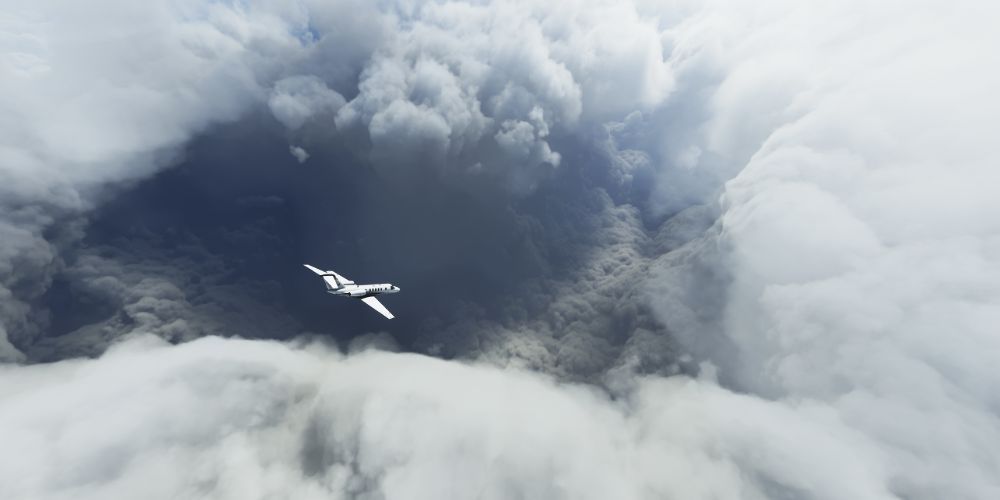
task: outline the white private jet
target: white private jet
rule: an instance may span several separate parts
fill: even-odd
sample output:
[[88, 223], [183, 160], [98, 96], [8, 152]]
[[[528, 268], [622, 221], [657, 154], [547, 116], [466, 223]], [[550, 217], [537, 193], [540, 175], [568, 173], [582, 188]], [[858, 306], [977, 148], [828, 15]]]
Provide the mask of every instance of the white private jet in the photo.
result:
[[366, 304], [377, 311], [388, 319], [394, 319], [393, 315], [374, 295], [400, 292], [400, 288], [390, 284], [372, 284], [358, 285], [354, 282], [333, 271], [324, 271], [304, 263], [305, 267], [323, 278], [328, 293], [340, 296], [359, 298]]

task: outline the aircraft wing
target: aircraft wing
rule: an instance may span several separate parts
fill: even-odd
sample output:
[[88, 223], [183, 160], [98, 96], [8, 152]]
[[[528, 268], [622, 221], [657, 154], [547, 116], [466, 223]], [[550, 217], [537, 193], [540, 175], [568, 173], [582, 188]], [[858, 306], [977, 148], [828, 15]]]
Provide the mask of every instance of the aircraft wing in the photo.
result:
[[370, 296], [362, 299], [361, 300], [368, 305], [380, 313], [384, 316], [389, 319], [393, 319], [394, 317], [392, 313], [374, 296]]

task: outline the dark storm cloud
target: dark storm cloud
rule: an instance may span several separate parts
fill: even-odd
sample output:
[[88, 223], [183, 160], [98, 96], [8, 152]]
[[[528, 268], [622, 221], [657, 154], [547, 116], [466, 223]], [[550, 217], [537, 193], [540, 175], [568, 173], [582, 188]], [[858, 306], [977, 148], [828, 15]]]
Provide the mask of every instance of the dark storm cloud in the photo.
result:
[[[650, 258], [678, 246], [677, 242], [659, 241], [645, 230], [637, 210], [630, 206], [616, 206], [603, 189], [572, 187], [572, 195], [544, 189], [521, 205], [523, 211], [532, 215], [529, 220], [537, 227], [530, 245], [537, 247], [546, 265], [539, 274], [507, 285], [514, 292], [498, 296], [481, 305], [469, 304], [432, 323], [433, 327], [420, 338], [421, 350], [444, 355], [475, 355], [498, 363], [529, 367], [567, 377], [594, 377], [615, 366], [673, 373], [679, 370], [674, 349], [667, 330], [650, 315], [644, 288]], [[672, 235], [682, 239], [693, 238], [711, 225], [711, 217], [697, 217], [694, 212], [676, 219], [671, 229]], [[562, 189], [572, 182], [563, 179]]]
[[[48, 332], [25, 348], [29, 358], [37, 361], [98, 354], [124, 335], [132, 333], [151, 333], [175, 343], [209, 335], [238, 335], [251, 338], [285, 338], [302, 333], [303, 329], [280, 305], [271, 302], [280, 295], [279, 283], [245, 278], [240, 272], [238, 264], [224, 262], [219, 255], [210, 253], [198, 239], [188, 234], [146, 234], [117, 238], [72, 252], [71, 259], [46, 296], [53, 322]], [[228, 236], [260, 245], [264, 239], [259, 233]]]
[[[652, 319], [641, 291], [648, 258], [665, 250], [648, 235], [635, 208], [617, 205], [595, 182], [605, 182], [606, 155], [580, 164], [569, 163], [553, 177], [555, 182], [511, 203], [492, 197], [477, 200], [463, 188], [430, 181], [404, 189], [375, 175], [333, 142], [319, 149], [309, 165], [296, 166], [271, 128], [247, 119], [240, 127], [206, 136], [189, 149], [185, 163], [140, 185], [95, 213], [84, 247], [71, 253], [70, 263], [51, 295], [69, 297], [120, 312], [88, 326], [89, 315], [74, 320], [75, 310], [56, 300], [51, 313], [65, 325], [87, 326], [71, 333], [66, 326], [33, 348], [42, 359], [78, 354], [82, 344], [95, 354], [114, 339], [131, 332], [151, 332], [177, 341], [210, 333], [224, 334], [219, 325], [229, 324], [231, 335], [284, 338], [306, 330], [345, 340], [364, 332], [387, 329], [406, 347], [449, 357], [486, 357], [500, 363], [530, 366], [568, 377], [593, 379], [612, 366], [637, 363], [652, 371], [676, 371], [666, 331]], [[387, 324], [366, 309], [324, 296], [320, 282], [301, 268], [302, 261], [333, 268], [353, 278], [372, 281], [391, 280], [414, 293], [385, 299], [399, 318]], [[655, 341], [660, 350], [635, 349], [634, 333]], [[142, 297], [156, 297], [165, 292], [164, 301], [145, 300], [143, 305], [163, 307], [147, 311], [132, 303]], [[233, 144], [255, 144], [234, 152]], [[95, 293], [100, 285], [109, 287], [107, 294]], [[59, 355], [58, 346], [75, 346]]]
[[[628, 200], [633, 172], [610, 177], [603, 174], [620, 155], [586, 145], [604, 120], [657, 105], [671, 87], [656, 31], [627, 6], [603, 6], [598, 14], [578, 5], [581, 21], [567, 24], [554, 9], [526, 5], [527, 10], [453, 4], [427, 5], [412, 11], [400, 10], [370, 23], [376, 27], [351, 42], [351, 50], [328, 46], [321, 34], [341, 24], [327, 15], [345, 7], [332, 6], [310, 11], [309, 30], [283, 45], [275, 43], [276, 32], [261, 33], [267, 43], [248, 39], [235, 63], [263, 78], [288, 72], [270, 84], [266, 107], [287, 130], [290, 152], [300, 163], [309, 158], [310, 169], [292, 170], [287, 157], [278, 159], [271, 148], [251, 148], [251, 153], [224, 132], [207, 134], [200, 145], [185, 152], [185, 184], [141, 187], [141, 193], [159, 192], [164, 205], [150, 208], [123, 202], [97, 216], [96, 228], [117, 217], [116, 210], [134, 215], [123, 227], [133, 239], [174, 227], [159, 221], [160, 212], [181, 203], [189, 215], [173, 222], [181, 226], [197, 225], [193, 239], [234, 225], [219, 201], [242, 195], [280, 196], [294, 204], [275, 237], [295, 242], [296, 248], [277, 256], [280, 268], [289, 272], [294, 261], [318, 263], [361, 279], [395, 280], [409, 289], [432, 291], [398, 306], [403, 319], [392, 326], [402, 343], [456, 356], [488, 355], [542, 367], [549, 355], [561, 360], [549, 369], [568, 376], [596, 375], [619, 361], [624, 342], [638, 329], [663, 337], [665, 332], [648, 321], [628, 318], [645, 309], [644, 300], [625, 291], [636, 289], [647, 238], [636, 213], [615, 205]], [[277, 278], [282, 289], [271, 297], [290, 309], [310, 327], [342, 338], [381, 327], [358, 312], [325, 327], [315, 297], [307, 297], [302, 278]], [[239, 126], [238, 141], [270, 143], [276, 133], [253, 114]], [[142, 243], [128, 239], [130, 246], [150, 249], [152, 262], [163, 262], [170, 239]], [[502, 325], [496, 334], [454, 333], [478, 320]], [[289, 14], [261, 8], [237, 13], [239, 23]], [[256, 61], [267, 51], [283, 52], [289, 61], [285, 69]], [[528, 352], [523, 344], [535, 328], [548, 354]], [[228, 262], [244, 259], [241, 246], [212, 251]], [[209, 9], [206, 29], [228, 21], [226, 10]], [[120, 322], [117, 335], [149, 329], [144, 323]], [[110, 279], [134, 263], [103, 266]], [[613, 202], [603, 194], [606, 188], [626, 194]], [[208, 202], [203, 205], [188, 190], [197, 188]], [[198, 269], [178, 269], [180, 275], [198, 276]], [[178, 258], [173, 264], [184, 267], [195, 259]], [[295, 12], [288, 19], [293, 27], [302, 20]], [[610, 299], [600, 290], [620, 287]], [[185, 298], [202, 293], [179, 288]], [[79, 279], [80, 273], [66, 272], [65, 280]], [[629, 93], [608, 92], [611, 83]], [[564, 158], [554, 147], [573, 154]], [[538, 314], [555, 314], [542, 322]]]
[[[510, 280], [531, 275], [546, 263], [532, 253], [542, 245], [509, 207], [508, 194], [527, 195], [555, 172], [562, 160], [550, 143], [556, 133], [571, 151], [579, 139], [572, 135], [620, 113], [657, 104], [670, 90], [657, 33], [628, 6], [603, 6], [597, 14], [579, 5], [580, 21], [567, 24], [558, 10], [526, 4], [527, 9], [432, 3], [414, 9], [390, 7], [385, 13], [349, 3], [287, 8], [260, 6], [240, 10], [223, 4], [205, 6], [183, 3], [147, 10], [124, 9], [108, 23], [110, 34], [137, 37], [123, 25], [149, 25], [181, 33], [168, 44], [154, 39], [136, 40], [132, 51], [162, 53], [162, 62], [147, 83], [142, 76], [113, 66], [113, 54], [97, 53], [114, 77], [146, 89], [128, 109], [119, 109], [130, 93], [88, 86], [86, 95], [106, 99], [114, 114], [90, 105], [66, 108], [60, 127], [89, 122], [101, 134], [60, 142], [60, 150], [30, 149], [22, 156], [63, 155], [38, 164], [50, 170], [71, 167], [76, 174], [55, 184], [81, 200], [70, 211], [88, 208], [97, 198], [84, 188], [137, 177], [176, 158], [176, 146], [213, 123], [229, 121], [265, 99], [273, 116], [288, 129], [288, 149], [299, 163], [327, 152], [361, 170], [372, 164], [381, 178], [396, 184], [394, 192], [380, 192], [366, 183], [364, 196], [348, 194], [359, 183], [336, 183], [322, 193], [331, 200], [298, 206], [301, 221], [321, 236], [306, 236], [319, 255], [337, 255], [331, 242], [357, 246], [355, 261], [380, 253], [380, 248], [402, 245], [378, 226], [405, 232], [414, 220], [393, 216], [402, 210], [436, 219], [438, 229], [409, 235], [402, 243], [414, 262], [383, 265], [384, 272], [417, 270], [417, 286], [431, 280], [452, 284], [460, 273], [477, 280], [485, 273], [487, 297], [511, 290]], [[28, 13], [18, 19], [25, 38], [47, 40], [10, 68], [43, 92], [54, 78], [46, 68], [69, 52], [67, 33], [50, 33]], [[354, 231], [328, 223], [330, 209], [354, 214], [373, 229]], [[248, 179], [215, 178], [220, 184], [261, 182], [258, 162], [228, 171]], [[18, 203], [41, 207], [46, 195], [25, 189], [26, 173], [11, 190], [23, 197]], [[51, 123], [33, 115], [21, 128], [29, 134], [44, 134]], [[52, 90], [49, 102], [76, 101], [72, 90]], [[619, 79], [634, 92], [608, 94], [607, 83]], [[446, 277], [449, 260], [464, 253], [480, 256], [449, 267], [456, 276]], [[83, 80], [97, 74], [85, 66], [73, 66]], [[57, 249], [34, 253], [57, 263]], [[18, 309], [27, 310], [32, 296], [20, 297]], [[42, 268], [29, 281], [45, 283]], [[464, 196], [487, 199], [471, 207]], [[60, 223], [52, 217], [39, 230]], [[351, 258], [336, 261], [351, 268]], [[297, 200], [304, 191], [290, 189]], [[16, 166], [28, 172], [27, 160]], [[19, 340], [30, 344], [33, 333]]]

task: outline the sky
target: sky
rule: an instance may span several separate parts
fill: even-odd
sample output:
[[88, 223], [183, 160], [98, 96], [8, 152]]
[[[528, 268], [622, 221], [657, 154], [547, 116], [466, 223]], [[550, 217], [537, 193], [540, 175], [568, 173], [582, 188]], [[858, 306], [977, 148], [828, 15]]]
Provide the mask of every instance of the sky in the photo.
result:
[[[987, 2], [735, 1], [300, 1], [104, 0], [82, 3], [0, 1], [0, 443], [0, 498], [519, 498], [978, 499], [1000, 497], [1000, 335], [1000, 208], [996, 116], [1000, 116], [997, 8]], [[303, 263], [336, 271], [360, 283], [393, 283], [403, 290], [381, 300], [397, 317], [389, 322], [362, 304], [329, 296]]]

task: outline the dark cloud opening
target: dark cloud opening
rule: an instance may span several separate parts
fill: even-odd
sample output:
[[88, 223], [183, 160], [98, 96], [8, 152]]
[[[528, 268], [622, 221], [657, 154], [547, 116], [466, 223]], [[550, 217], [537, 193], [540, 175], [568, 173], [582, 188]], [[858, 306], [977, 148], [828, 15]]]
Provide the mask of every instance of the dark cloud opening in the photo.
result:
[[[545, 324], [539, 339], [552, 357], [566, 356], [555, 338], [581, 334], [580, 355], [594, 350], [594, 359], [576, 368], [572, 363], [558, 370], [567, 375], [594, 375], [616, 363], [637, 329], [665, 338], [666, 332], [651, 320], [636, 321], [632, 316], [645, 308], [638, 271], [657, 250], [637, 211], [624, 202], [633, 194], [606, 173], [607, 154], [564, 137], [561, 144], [573, 154], [531, 193], [513, 198], [488, 189], [443, 182], [431, 172], [405, 182], [385, 177], [351, 147], [333, 139], [310, 149], [310, 160], [301, 164], [289, 154], [284, 134], [271, 117], [255, 113], [236, 124], [218, 127], [190, 144], [181, 163], [120, 192], [90, 215], [82, 242], [65, 252], [66, 267], [44, 299], [54, 324], [36, 346], [21, 346], [40, 361], [82, 352], [96, 354], [118, 335], [151, 327], [173, 342], [209, 333], [283, 339], [305, 333], [330, 337], [344, 344], [356, 336], [386, 331], [404, 348], [449, 357], [479, 356], [487, 351], [540, 364], [533, 353], [519, 352], [510, 334], [533, 336], [528, 330]], [[303, 263], [333, 269], [360, 282], [392, 282], [404, 290], [383, 300], [398, 318], [389, 322], [357, 302], [329, 296]], [[580, 303], [556, 314], [551, 309], [560, 299]], [[150, 310], [137, 304], [154, 297], [168, 301]], [[187, 333], [174, 333], [172, 323], [180, 318]], [[157, 316], [153, 326], [142, 323], [145, 314]], [[215, 326], [220, 321], [231, 322], [224, 331]], [[480, 331], [484, 321], [495, 328]], [[85, 332], [88, 340], [71, 340]]]

